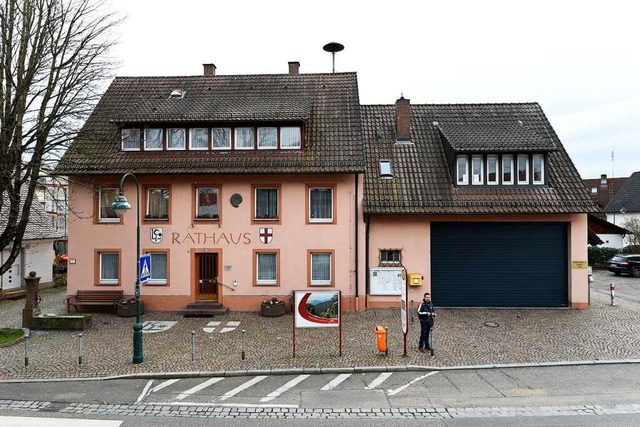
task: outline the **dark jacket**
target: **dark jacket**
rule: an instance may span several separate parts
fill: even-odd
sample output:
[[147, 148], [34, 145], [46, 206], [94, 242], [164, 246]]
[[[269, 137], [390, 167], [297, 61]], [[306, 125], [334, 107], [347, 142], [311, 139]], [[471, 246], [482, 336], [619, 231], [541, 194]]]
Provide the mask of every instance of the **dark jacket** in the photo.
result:
[[[422, 321], [426, 321], [433, 322], [433, 318], [430, 314], [435, 314], [435, 307], [434, 307], [432, 302], [426, 303], [422, 301], [417, 310], [419, 319], [422, 323]], [[425, 313], [425, 314], [421, 314], [421, 313]]]

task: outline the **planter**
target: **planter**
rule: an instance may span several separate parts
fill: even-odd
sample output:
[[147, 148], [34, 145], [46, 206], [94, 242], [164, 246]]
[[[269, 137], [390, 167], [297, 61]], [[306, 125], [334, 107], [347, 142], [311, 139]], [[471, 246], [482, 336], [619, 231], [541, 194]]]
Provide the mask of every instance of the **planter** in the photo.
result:
[[[123, 317], [136, 317], [136, 304], [128, 304], [118, 303], [116, 309], [118, 316]], [[144, 304], [142, 300], [140, 302], [140, 314], [144, 314]]]
[[267, 317], [274, 317], [281, 316], [285, 314], [286, 308], [284, 302], [279, 302], [274, 304], [264, 303], [261, 304], [261, 315]]

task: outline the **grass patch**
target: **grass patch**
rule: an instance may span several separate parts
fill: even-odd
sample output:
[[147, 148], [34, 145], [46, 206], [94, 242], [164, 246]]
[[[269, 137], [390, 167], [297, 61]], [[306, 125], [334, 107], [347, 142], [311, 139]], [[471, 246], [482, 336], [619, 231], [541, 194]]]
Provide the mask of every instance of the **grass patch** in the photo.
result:
[[0, 345], [5, 343], [14, 341], [20, 338], [24, 335], [24, 330], [20, 328], [0, 328]]

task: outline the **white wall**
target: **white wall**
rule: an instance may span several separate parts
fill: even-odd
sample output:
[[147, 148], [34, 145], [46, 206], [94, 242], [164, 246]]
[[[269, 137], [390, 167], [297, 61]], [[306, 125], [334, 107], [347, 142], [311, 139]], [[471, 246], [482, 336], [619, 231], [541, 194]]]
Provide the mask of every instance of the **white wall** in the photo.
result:
[[601, 247], [620, 248], [624, 247], [623, 236], [618, 234], [598, 234], [598, 237], [606, 243], [598, 246]]
[[[9, 271], [2, 275], [2, 290], [9, 290], [24, 287], [24, 283], [23, 278], [28, 276], [30, 271], [35, 271], [41, 283], [52, 281], [52, 268], [54, 255], [53, 248], [53, 240], [45, 240], [43, 241], [28, 241], [23, 243], [22, 253], [16, 260]], [[9, 257], [9, 250], [2, 250], [2, 262]]]
[[[607, 221], [624, 228], [624, 223], [630, 219], [640, 219], [640, 212], [636, 212], [628, 213], [630, 212], [624, 213], [606, 213]], [[630, 245], [629, 239], [625, 237], [624, 241], [623, 246]]]

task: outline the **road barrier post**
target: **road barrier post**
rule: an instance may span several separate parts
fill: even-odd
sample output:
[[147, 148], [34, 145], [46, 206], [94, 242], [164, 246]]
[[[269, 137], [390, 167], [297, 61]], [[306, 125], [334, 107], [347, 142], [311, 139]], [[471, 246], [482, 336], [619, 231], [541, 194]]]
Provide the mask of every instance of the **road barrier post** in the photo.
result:
[[25, 367], [28, 367], [29, 363], [29, 334], [26, 334], [24, 337], [24, 361]]
[[610, 288], [611, 302], [611, 306], [615, 306], [615, 285], [614, 283], [610, 283]]
[[245, 360], [246, 348], [246, 336], [244, 328], [242, 331], [242, 343], [241, 356], [241, 360]]
[[192, 362], [195, 362], [195, 354], [196, 350], [195, 345], [195, 331], [192, 330], [191, 333], [191, 342], [192, 352], [192, 356], [191, 358]]
[[82, 343], [83, 338], [83, 334], [79, 332], [78, 337], [78, 363], [80, 366], [83, 362], [83, 341]]

